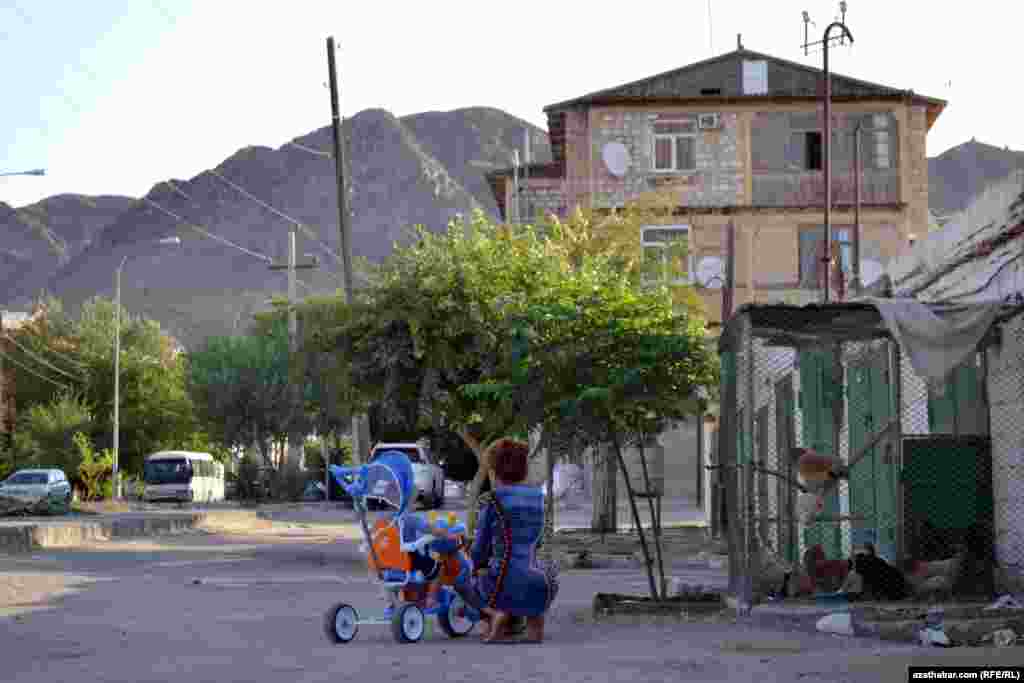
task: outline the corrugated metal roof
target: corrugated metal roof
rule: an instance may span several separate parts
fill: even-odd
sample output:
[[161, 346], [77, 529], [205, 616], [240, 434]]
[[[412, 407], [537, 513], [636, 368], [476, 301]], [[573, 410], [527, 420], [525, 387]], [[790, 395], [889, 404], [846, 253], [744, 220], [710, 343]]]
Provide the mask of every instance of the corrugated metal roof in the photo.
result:
[[954, 301], [962, 303], [1003, 300], [1011, 294], [1024, 291], [1024, 269], [1021, 264], [1024, 252], [1024, 200], [1024, 172], [1016, 172], [980, 195], [966, 210], [955, 216], [941, 229], [929, 235], [892, 262], [887, 270], [895, 296], [911, 296], [928, 301]]

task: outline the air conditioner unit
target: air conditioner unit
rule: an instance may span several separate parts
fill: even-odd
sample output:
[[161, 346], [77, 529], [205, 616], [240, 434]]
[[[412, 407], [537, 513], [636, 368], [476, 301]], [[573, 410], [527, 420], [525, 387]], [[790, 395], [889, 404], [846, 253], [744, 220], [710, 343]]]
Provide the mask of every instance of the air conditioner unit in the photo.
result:
[[711, 113], [707, 114], [698, 114], [698, 129], [718, 129], [721, 127], [720, 116], [718, 113]]

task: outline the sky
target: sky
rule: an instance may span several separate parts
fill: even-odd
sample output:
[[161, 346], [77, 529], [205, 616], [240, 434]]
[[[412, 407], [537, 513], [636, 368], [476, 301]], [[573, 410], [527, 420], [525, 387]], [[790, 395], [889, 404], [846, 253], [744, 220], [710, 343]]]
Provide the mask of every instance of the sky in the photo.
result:
[[[46, 168], [47, 176], [0, 177], [0, 201], [19, 207], [57, 193], [143, 195], [164, 178], [189, 179], [250, 144], [276, 147], [331, 122], [325, 38], [332, 34], [337, 42], [342, 115], [380, 107], [398, 115], [471, 106], [494, 106], [544, 128], [543, 106], [662, 72], [733, 50], [740, 32], [746, 48], [821, 68], [821, 52], [804, 55], [802, 10], [810, 14], [813, 41], [839, 13], [839, 0], [693, 0], [617, 4], [577, 0], [497, 2], [374, 0], [290, 0], [286, 2], [223, 0], [0, 0], [0, 61], [4, 73], [0, 103], [0, 173]], [[928, 153], [932, 156], [971, 139], [1024, 150], [1018, 65], [1022, 5], [1004, 0], [978, 0], [969, 5], [918, 0], [849, 0], [846, 21], [856, 43], [829, 51], [833, 71], [950, 101], [928, 137]]]

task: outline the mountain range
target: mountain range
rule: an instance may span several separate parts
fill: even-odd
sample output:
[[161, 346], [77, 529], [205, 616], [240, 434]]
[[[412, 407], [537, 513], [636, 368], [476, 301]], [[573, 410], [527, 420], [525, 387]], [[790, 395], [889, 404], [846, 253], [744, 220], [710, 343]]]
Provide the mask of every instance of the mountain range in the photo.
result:
[[[214, 168], [187, 180], [172, 179], [156, 184], [144, 197], [57, 195], [18, 209], [0, 202], [0, 309], [27, 310], [42, 290], [57, 295], [72, 309], [94, 294], [113, 295], [114, 272], [125, 257], [121, 299], [129, 310], [156, 318], [188, 348], [211, 334], [226, 334], [243, 328], [253, 312], [266, 308], [269, 296], [286, 292], [286, 273], [268, 266], [286, 261], [289, 228], [296, 226], [300, 262], [315, 254], [319, 268], [299, 271], [300, 293], [335, 291], [341, 285], [336, 180], [330, 127], [324, 127], [276, 148], [256, 146], [243, 148]], [[546, 131], [497, 109], [478, 107], [397, 117], [381, 109], [366, 110], [343, 122], [347, 144], [353, 255], [376, 261], [384, 258], [414, 223], [442, 229], [453, 216], [479, 208], [494, 216], [498, 210], [484, 177], [485, 171], [509, 165], [513, 150], [522, 146], [524, 129], [529, 130], [534, 158], [543, 163], [551, 158]], [[940, 215], [964, 208], [975, 194], [1016, 167], [1024, 167], [1024, 154], [970, 141], [929, 160], [931, 208]], [[156, 239], [178, 235], [181, 246], [157, 246]]]

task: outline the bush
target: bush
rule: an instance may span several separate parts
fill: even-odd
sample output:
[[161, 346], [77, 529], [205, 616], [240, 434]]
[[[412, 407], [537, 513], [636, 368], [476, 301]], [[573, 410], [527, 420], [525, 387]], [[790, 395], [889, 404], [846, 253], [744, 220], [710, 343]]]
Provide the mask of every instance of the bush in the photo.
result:
[[25, 465], [62, 468], [68, 474], [76, 473], [82, 454], [73, 438], [79, 433], [89, 434], [94, 424], [89, 408], [84, 399], [69, 393], [64, 393], [50, 403], [35, 405], [19, 415], [13, 441], [13, 455], [17, 456], [17, 460]]
[[110, 449], [106, 449], [99, 455], [95, 454], [92, 444], [82, 432], [76, 432], [73, 441], [79, 453], [78, 477], [84, 489], [83, 500], [94, 501], [112, 497], [113, 490], [113, 454]]

